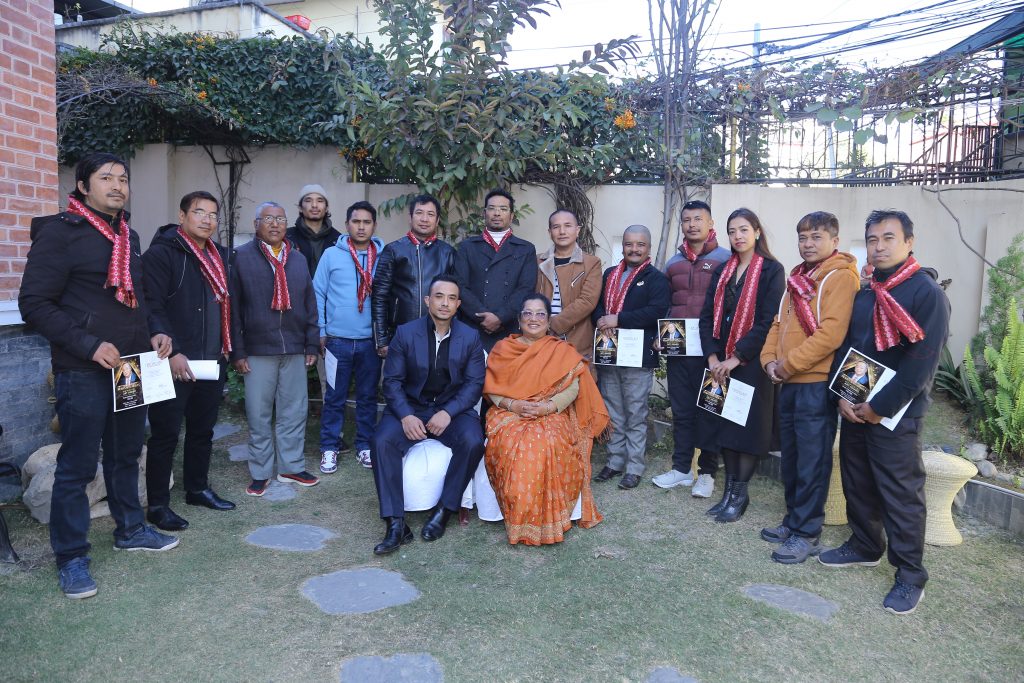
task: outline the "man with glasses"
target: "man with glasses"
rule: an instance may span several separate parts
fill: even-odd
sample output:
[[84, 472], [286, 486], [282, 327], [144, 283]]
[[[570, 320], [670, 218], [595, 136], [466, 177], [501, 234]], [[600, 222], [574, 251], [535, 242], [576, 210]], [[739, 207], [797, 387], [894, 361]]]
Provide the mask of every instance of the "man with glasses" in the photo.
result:
[[254, 223], [255, 239], [237, 249], [236, 265], [231, 274], [232, 292], [235, 299], [232, 306], [231, 357], [235, 369], [245, 377], [245, 408], [250, 431], [249, 464], [252, 481], [246, 491], [248, 495], [263, 496], [276, 467], [278, 481], [307, 487], [319, 484], [319, 479], [305, 470], [304, 449], [308, 399], [306, 368], [315, 363], [320, 347], [316, 300], [306, 260], [296, 257], [294, 246], [285, 239], [287, 220], [284, 208], [273, 202], [265, 202], [258, 207]]
[[[216, 242], [219, 204], [212, 194], [203, 190], [186, 194], [180, 202], [178, 222], [161, 227], [143, 257], [146, 302], [148, 307], [150, 329], [171, 336], [173, 344], [169, 362], [175, 383], [175, 399], [154, 403], [149, 410], [151, 434], [148, 444], [147, 464], [148, 520], [160, 529], [174, 531], [186, 529], [190, 524], [171, 509], [169, 486], [174, 454], [183, 420], [185, 424], [183, 456], [183, 475], [186, 504], [218, 510], [232, 510], [235, 504], [220, 498], [210, 487], [208, 477], [213, 435], [226, 379], [226, 362], [232, 347], [230, 334], [229, 257], [227, 250]], [[192, 362], [207, 361], [216, 365], [216, 376], [197, 377]]]
[[488, 353], [496, 342], [515, 331], [521, 301], [536, 288], [538, 271], [535, 245], [514, 235], [511, 227], [514, 217], [514, 199], [510, 193], [502, 189], [493, 189], [486, 195], [484, 206], [485, 225], [482, 234], [469, 237], [460, 242], [455, 261], [454, 274], [460, 285], [461, 297], [460, 318], [478, 329], [483, 346]]

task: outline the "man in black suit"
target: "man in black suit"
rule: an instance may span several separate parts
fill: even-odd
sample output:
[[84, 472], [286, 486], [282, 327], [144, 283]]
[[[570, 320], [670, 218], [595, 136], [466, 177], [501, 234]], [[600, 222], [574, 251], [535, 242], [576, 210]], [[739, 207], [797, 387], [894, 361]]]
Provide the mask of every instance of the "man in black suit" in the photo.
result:
[[459, 509], [463, 493], [484, 454], [484, 436], [475, 406], [481, 397], [485, 372], [484, 354], [478, 334], [470, 327], [454, 319], [460, 303], [459, 285], [448, 276], [440, 275], [432, 279], [425, 301], [429, 315], [399, 326], [389, 345], [384, 367], [383, 390], [388, 405], [373, 439], [373, 472], [379, 500], [381, 517], [388, 523], [385, 539], [373, 549], [376, 555], [388, 554], [414, 539], [404, 517], [403, 456], [416, 443], [428, 438], [436, 439], [453, 450], [440, 499], [422, 530], [421, 537], [428, 542], [443, 537], [450, 516]]

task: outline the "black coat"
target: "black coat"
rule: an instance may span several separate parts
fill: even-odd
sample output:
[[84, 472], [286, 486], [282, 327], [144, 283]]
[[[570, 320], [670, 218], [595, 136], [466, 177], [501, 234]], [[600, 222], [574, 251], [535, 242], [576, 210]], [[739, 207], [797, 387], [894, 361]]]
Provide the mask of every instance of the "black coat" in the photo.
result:
[[[207, 354], [211, 346], [220, 346], [220, 326], [210, 329], [207, 320], [219, 319], [219, 305], [214, 299], [213, 292], [201, 271], [198, 260], [177, 232], [178, 224], [169, 224], [158, 229], [150, 246], [142, 257], [143, 261], [150, 328], [154, 334], [163, 333], [172, 337], [172, 356], [181, 353], [191, 360], [217, 360], [220, 353]], [[232, 264], [226, 248], [211, 241], [219, 253], [226, 270], [230, 287], [230, 272]]]
[[55, 215], [33, 218], [31, 225], [32, 244], [28, 255], [19, 296], [19, 311], [26, 324], [50, 342], [53, 372], [82, 369], [95, 370], [101, 368], [91, 358], [103, 341], [113, 344], [122, 356], [152, 351], [144, 291], [143, 269], [138, 235], [133, 229], [130, 233], [130, 272], [139, 307], [132, 309], [115, 300], [116, 289], [105, 286], [113, 244], [81, 216], [63, 212]]
[[295, 224], [287, 230], [286, 236], [301, 253], [306, 258], [308, 269], [311, 275], [315, 274], [318, 263], [323, 254], [330, 247], [335, 245], [341, 234], [337, 229], [333, 228], [330, 218], [325, 218], [326, 235], [321, 238], [322, 246], [318, 254], [314, 249], [310, 230], [305, 224], [301, 214], [296, 220]]
[[[536, 290], [538, 268], [536, 248], [532, 243], [512, 235], [503, 243], [497, 253], [479, 234], [467, 238], [460, 243], [455, 260], [454, 275], [460, 286], [459, 318], [478, 331], [485, 350], [490, 351], [496, 342], [518, 329], [518, 320], [523, 299]], [[502, 327], [492, 334], [483, 331], [476, 313], [491, 312], [501, 320]]]
[[[623, 308], [618, 315], [618, 327], [624, 329], [644, 329], [644, 353], [643, 368], [655, 368], [659, 366], [660, 359], [653, 349], [653, 343], [657, 334], [657, 320], [665, 317], [671, 302], [671, 298], [668, 278], [651, 263], [641, 271], [631, 285], [625, 296]], [[600, 300], [592, 315], [592, 320], [596, 326], [597, 320], [607, 313], [605, 295], [607, 281], [615, 266], [605, 269], [603, 276]]]
[[374, 276], [372, 292], [372, 310], [373, 334], [377, 348], [388, 346], [397, 327], [428, 314], [423, 298], [427, 296], [430, 281], [437, 275], [451, 274], [456, 252], [451, 245], [438, 239], [428, 244], [416, 245], [406, 236], [385, 245], [380, 255]]

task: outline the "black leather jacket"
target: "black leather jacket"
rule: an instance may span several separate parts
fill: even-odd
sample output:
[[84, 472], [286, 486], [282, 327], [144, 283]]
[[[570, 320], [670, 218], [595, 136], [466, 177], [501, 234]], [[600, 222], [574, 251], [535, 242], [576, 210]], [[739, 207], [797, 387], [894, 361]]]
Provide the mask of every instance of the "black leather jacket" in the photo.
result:
[[430, 282], [436, 275], [452, 273], [456, 249], [439, 239], [425, 245], [414, 245], [407, 235], [388, 244], [382, 250], [373, 281], [372, 310], [373, 334], [377, 348], [388, 346], [397, 326], [421, 317], [427, 314], [426, 306], [423, 302]]

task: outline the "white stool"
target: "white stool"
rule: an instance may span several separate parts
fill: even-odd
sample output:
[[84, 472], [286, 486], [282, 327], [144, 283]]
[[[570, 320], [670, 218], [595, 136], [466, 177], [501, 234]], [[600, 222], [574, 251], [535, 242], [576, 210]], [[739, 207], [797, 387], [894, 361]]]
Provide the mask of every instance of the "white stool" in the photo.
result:
[[452, 457], [452, 451], [437, 440], [427, 439], [413, 445], [403, 458], [403, 483], [405, 510], [411, 512], [428, 510], [434, 507], [440, 499], [449, 463]]
[[[470, 508], [477, 507], [479, 518], [484, 521], [500, 521], [504, 519], [488, 477], [484, 461], [482, 459], [473, 478], [464, 492], [462, 503], [462, 508]], [[570, 520], [578, 520], [581, 516], [581, 495], [580, 495], [572, 512]]]

